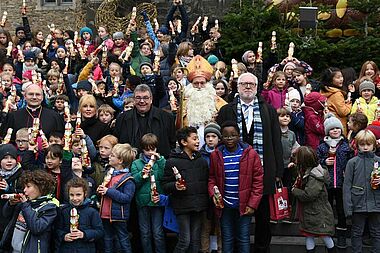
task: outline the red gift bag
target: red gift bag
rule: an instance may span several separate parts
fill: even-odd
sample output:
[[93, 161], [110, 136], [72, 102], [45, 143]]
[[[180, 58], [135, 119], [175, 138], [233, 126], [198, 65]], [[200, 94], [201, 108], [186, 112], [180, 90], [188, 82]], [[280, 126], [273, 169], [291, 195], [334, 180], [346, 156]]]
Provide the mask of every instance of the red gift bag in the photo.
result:
[[280, 182], [279, 187], [276, 184], [276, 191], [274, 194], [269, 196], [270, 212], [270, 216], [271, 220], [275, 220], [275, 221], [284, 219], [289, 218], [291, 213], [290, 210], [288, 193], [288, 189], [281, 184]]

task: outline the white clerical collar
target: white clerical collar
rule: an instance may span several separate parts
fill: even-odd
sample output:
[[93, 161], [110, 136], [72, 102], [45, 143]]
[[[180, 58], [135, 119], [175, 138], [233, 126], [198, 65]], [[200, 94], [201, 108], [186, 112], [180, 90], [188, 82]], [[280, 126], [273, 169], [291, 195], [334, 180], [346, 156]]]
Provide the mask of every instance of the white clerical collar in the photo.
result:
[[28, 106], [26, 106], [29, 111], [34, 112], [41, 109], [41, 105], [35, 108], [32, 108]]

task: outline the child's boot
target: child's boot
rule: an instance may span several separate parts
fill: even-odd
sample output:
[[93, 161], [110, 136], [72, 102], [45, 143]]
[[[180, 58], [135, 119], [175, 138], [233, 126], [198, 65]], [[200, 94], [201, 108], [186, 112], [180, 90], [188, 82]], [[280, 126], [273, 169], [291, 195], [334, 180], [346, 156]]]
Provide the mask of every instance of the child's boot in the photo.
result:
[[336, 229], [337, 239], [337, 247], [343, 249], [347, 248], [346, 238], [346, 234], [347, 230], [346, 228], [341, 228], [337, 227]]

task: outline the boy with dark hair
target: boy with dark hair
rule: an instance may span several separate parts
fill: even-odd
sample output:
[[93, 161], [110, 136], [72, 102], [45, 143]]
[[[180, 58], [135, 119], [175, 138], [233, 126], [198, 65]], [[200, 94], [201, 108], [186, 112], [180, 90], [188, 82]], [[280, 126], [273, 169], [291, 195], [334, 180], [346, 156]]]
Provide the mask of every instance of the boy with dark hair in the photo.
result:
[[63, 146], [63, 137], [64, 137], [63, 133], [59, 132], [52, 132], [49, 137], [48, 142], [49, 140], [49, 145], [57, 144]]
[[239, 137], [239, 128], [236, 122], [232, 121], [226, 121], [221, 127], [223, 145], [221, 145], [210, 155], [210, 172], [208, 186], [209, 196], [213, 198], [214, 203], [216, 207], [215, 211], [220, 220], [222, 235], [222, 247], [224, 252], [234, 252], [234, 241], [237, 240], [238, 244], [239, 252], [250, 252], [250, 229], [251, 217], [258, 208], [263, 192], [263, 170], [261, 164], [260, 157], [252, 147], [247, 144], [242, 142]]
[[203, 213], [208, 207], [207, 183], [208, 179], [208, 168], [207, 161], [201, 157], [199, 150], [199, 139], [197, 133], [197, 129], [193, 127], [185, 127], [177, 131], [177, 140], [180, 147], [174, 150], [166, 163], [162, 185], [164, 192], [170, 195], [171, 204], [175, 212], [179, 230], [179, 237], [178, 242], [173, 252], [179, 253], [188, 251], [191, 252], [198, 252], [200, 248], [201, 220]]
[[[140, 154], [140, 158], [132, 162], [131, 171], [136, 184], [136, 192], [135, 196], [138, 209], [137, 209], [139, 220], [138, 218], [143, 250], [145, 252], [152, 252], [153, 244], [151, 238], [153, 233], [154, 248], [158, 252], [166, 252], [165, 238], [163, 228], [163, 220], [164, 210], [162, 204], [160, 201], [160, 196], [163, 192], [160, 181], [162, 180], [166, 161], [164, 157], [157, 153], [158, 137], [150, 132], [141, 138], [140, 145], [143, 152]], [[152, 188], [152, 184], [153, 182], [151, 177], [153, 177], [156, 184], [156, 193]]]

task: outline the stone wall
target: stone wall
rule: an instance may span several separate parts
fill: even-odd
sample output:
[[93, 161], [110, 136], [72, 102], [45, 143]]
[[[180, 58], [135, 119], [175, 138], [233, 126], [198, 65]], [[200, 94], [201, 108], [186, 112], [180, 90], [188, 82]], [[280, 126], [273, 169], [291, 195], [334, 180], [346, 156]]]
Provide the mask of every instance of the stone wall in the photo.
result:
[[[92, 27], [94, 24], [96, 10], [102, 1], [96, 0], [73, 0], [74, 3], [69, 5], [53, 6], [50, 7], [41, 5], [42, 0], [26, 0], [27, 6], [27, 14], [32, 30], [40, 29], [46, 33], [49, 31], [47, 25], [53, 23], [59, 28], [77, 30], [86, 24]], [[188, 12], [190, 16], [190, 23], [194, 22], [199, 15], [206, 15], [211, 18], [221, 18], [222, 13], [226, 11], [232, 0], [184, 0]], [[16, 26], [22, 24], [20, 9], [23, 0], [0, 0], [0, 15], [2, 15], [3, 11], [8, 11], [8, 21], [5, 28], [9, 30], [13, 36]], [[165, 17], [172, 1], [164, 0], [155, 0], [158, 13], [158, 19], [160, 23], [164, 22]], [[136, 1], [135, 3], [145, 2], [147, 1]]]
[[[47, 26], [53, 22], [58, 27], [66, 29], [75, 29], [85, 23], [85, 12], [82, 8], [80, 1], [74, 0], [78, 3], [67, 5], [44, 7], [46, 6], [41, 6], [41, 0], [27, 0], [27, 15], [32, 31], [40, 29], [46, 34], [49, 30]], [[13, 36], [16, 27], [22, 24], [22, 17], [20, 9], [23, 0], [0, 0], [0, 15], [2, 15], [4, 11], [8, 11], [7, 22], [5, 28], [9, 30]]]

